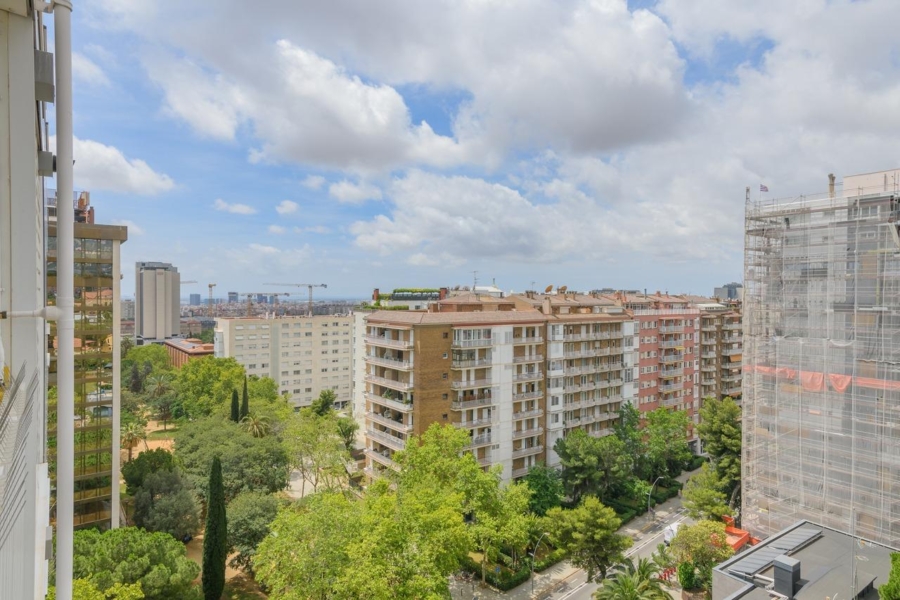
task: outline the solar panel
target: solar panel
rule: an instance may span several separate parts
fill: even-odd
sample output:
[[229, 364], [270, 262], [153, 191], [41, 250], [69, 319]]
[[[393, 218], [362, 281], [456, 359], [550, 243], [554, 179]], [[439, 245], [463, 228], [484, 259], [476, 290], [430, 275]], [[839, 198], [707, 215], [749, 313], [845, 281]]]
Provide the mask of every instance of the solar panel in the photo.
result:
[[770, 566], [775, 558], [781, 555], [788, 555], [822, 535], [822, 531], [818, 529], [806, 528], [800, 528], [769, 542], [759, 549], [750, 551], [746, 557], [728, 567], [728, 571], [739, 576], [750, 577]]

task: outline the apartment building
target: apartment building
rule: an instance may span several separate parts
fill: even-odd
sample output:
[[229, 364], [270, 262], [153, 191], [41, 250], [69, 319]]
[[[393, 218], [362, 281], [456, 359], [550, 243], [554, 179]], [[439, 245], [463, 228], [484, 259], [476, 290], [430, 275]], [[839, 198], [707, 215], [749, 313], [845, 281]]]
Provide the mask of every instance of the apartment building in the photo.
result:
[[176, 267], [168, 263], [156, 262], [136, 262], [135, 277], [135, 329], [136, 343], [140, 345], [146, 343], [161, 343], [166, 339], [180, 335], [180, 275]]
[[746, 344], [743, 403], [743, 526], [761, 535], [771, 534], [802, 518], [894, 548], [900, 548], [900, 428], [896, 407], [900, 405], [900, 263], [900, 169], [844, 178], [842, 190], [831, 177], [827, 194], [748, 202], [746, 212], [744, 327]]
[[373, 477], [386, 468], [394, 468], [393, 453], [404, 448], [409, 435], [419, 435], [433, 423], [446, 423], [468, 430], [471, 440], [469, 448], [483, 466], [502, 464], [504, 480], [525, 476], [529, 468], [540, 463], [558, 464], [558, 459], [549, 446], [577, 426], [597, 436], [608, 435], [621, 402], [631, 400], [622, 395], [634, 372], [625, 375], [626, 338], [633, 341], [632, 320], [628, 312], [597, 299], [569, 297], [565, 299], [535, 294], [505, 298], [470, 293], [453, 296], [432, 304], [427, 311], [378, 311], [367, 316], [365, 343], [365, 428], [367, 473]]
[[[120, 375], [119, 360], [121, 306], [120, 289], [120, 245], [127, 240], [127, 227], [75, 221], [74, 227], [75, 371], [75, 467], [74, 526], [118, 527], [120, 520], [119, 495], [120, 447], [119, 439]], [[47, 305], [54, 305], [57, 293], [57, 270], [56, 219], [51, 217], [48, 224], [47, 253]], [[48, 385], [56, 386], [56, 356], [58, 348], [55, 321], [50, 321], [48, 346], [50, 354]], [[52, 465], [56, 464], [56, 405], [52, 402], [48, 408], [48, 454]], [[62, 202], [50, 197], [49, 204], [63, 210]], [[53, 490], [56, 486], [55, 468], [50, 471]]]
[[699, 344], [699, 377], [700, 399], [730, 397], [739, 402], [742, 394], [742, 355], [743, 349], [742, 338], [742, 316], [739, 309], [699, 297], [694, 303], [700, 311]]
[[343, 315], [285, 316], [222, 318], [216, 318], [214, 349], [216, 357], [232, 357], [245, 367], [248, 374], [271, 378], [278, 383], [280, 393], [289, 395], [295, 407], [309, 406], [323, 389], [332, 389], [336, 396], [336, 408], [347, 409], [351, 403], [353, 314]]

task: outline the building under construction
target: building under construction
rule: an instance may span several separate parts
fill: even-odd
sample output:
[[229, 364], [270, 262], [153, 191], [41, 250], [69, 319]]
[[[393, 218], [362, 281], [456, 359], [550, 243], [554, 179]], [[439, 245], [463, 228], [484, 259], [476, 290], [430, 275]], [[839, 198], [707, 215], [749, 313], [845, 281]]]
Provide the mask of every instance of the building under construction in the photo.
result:
[[746, 202], [744, 326], [743, 526], [757, 534], [770, 535], [804, 518], [894, 548], [900, 548], [900, 236], [900, 170], [845, 177], [842, 190], [831, 175], [828, 194]]

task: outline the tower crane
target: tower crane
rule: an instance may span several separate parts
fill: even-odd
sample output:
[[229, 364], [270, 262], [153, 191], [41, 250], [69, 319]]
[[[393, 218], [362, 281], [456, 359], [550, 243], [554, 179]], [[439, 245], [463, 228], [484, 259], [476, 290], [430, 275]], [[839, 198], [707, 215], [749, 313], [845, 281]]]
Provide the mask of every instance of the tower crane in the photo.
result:
[[268, 293], [254, 292], [252, 293], [242, 293], [238, 296], [247, 296], [247, 311], [246, 316], [248, 317], [252, 316], [252, 308], [253, 302], [252, 300], [253, 296], [272, 296], [276, 299], [274, 300], [276, 315], [277, 313], [278, 296], [289, 296], [289, 293]]
[[213, 306], [214, 308], [213, 299], [213, 290], [217, 284], [215, 283], [208, 283], [208, 317], [211, 318], [213, 317]]
[[313, 288], [316, 287], [327, 288], [327, 284], [318, 284], [296, 283], [266, 283], [265, 285], [289, 287], [308, 287], [308, 316], [313, 316]]

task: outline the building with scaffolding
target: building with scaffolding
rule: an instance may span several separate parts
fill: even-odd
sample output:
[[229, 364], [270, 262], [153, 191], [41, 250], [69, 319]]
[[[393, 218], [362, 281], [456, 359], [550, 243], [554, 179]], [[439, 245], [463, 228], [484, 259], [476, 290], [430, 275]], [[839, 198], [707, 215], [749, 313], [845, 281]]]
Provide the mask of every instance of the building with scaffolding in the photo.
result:
[[846, 177], [840, 190], [831, 175], [828, 194], [746, 202], [744, 323], [743, 526], [756, 534], [770, 535], [802, 518], [895, 548], [900, 548], [900, 289], [900, 222], [900, 170]]

